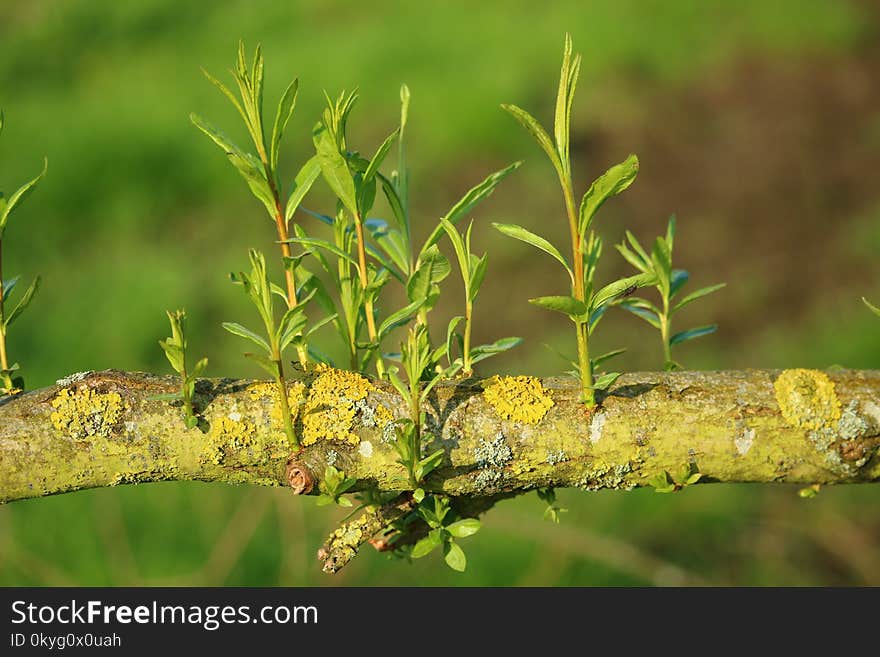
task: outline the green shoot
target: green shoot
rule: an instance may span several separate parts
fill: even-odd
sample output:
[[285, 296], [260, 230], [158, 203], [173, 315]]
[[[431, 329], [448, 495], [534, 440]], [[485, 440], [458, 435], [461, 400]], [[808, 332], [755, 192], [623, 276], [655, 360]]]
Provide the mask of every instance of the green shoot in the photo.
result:
[[680, 364], [672, 359], [672, 346], [715, 332], [717, 325], [703, 326], [672, 334], [672, 321], [673, 315], [693, 302], [724, 287], [724, 283], [708, 286], [695, 291], [675, 302], [675, 298], [690, 278], [686, 270], [672, 269], [672, 255], [677, 222], [673, 215], [669, 220], [665, 236], [657, 237], [649, 256], [631, 232], [626, 232], [627, 241], [617, 246], [618, 250], [628, 262], [645, 275], [653, 276], [656, 280], [655, 286], [662, 302], [659, 307], [640, 297], [631, 297], [621, 301], [619, 305], [659, 330], [663, 346], [664, 370], [671, 371], [679, 368]]
[[[349, 94], [342, 92], [335, 102], [328, 97], [322, 120], [315, 129], [313, 134], [317, 160], [324, 178], [337, 197], [342, 210], [336, 216], [348, 225], [346, 214], [350, 218], [355, 232], [356, 268], [360, 285], [360, 299], [369, 339], [369, 352], [378, 350], [379, 338], [376, 322], [375, 304], [379, 293], [389, 278], [367, 262], [366, 218], [376, 199], [378, 171], [399, 131], [393, 131], [385, 140], [371, 159], [367, 160], [347, 150], [346, 141], [346, 128], [349, 115], [357, 99], [356, 91]], [[380, 379], [384, 374], [384, 364], [380, 355], [376, 355], [376, 368]]]
[[167, 311], [172, 333], [171, 337], [158, 341], [173, 369], [180, 375], [181, 381], [180, 393], [171, 396], [177, 399], [182, 399], [186, 427], [191, 429], [197, 427], [199, 421], [194, 411], [192, 402], [197, 379], [201, 376], [208, 364], [207, 358], [203, 358], [197, 362], [191, 372], [186, 369], [186, 353], [187, 343], [185, 331], [185, 324], [186, 314], [183, 310]]
[[653, 487], [657, 493], [666, 493], [677, 492], [691, 485], [695, 484], [702, 478], [702, 474], [698, 470], [696, 463], [690, 462], [685, 464], [672, 476], [666, 469], [648, 480], [649, 485]]
[[437, 496], [433, 496], [424, 500], [418, 508], [418, 514], [430, 528], [428, 534], [413, 546], [410, 556], [415, 559], [422, 558], [442, 546], [445, 560], [449, 567], [460, 572], [465, 571], [467, 563], [465, 553], [455, 540], [470, 536], [478, 532], [481, 527], [480, 521], [475, 518], [468, 518], [453, 520], [455, 514], [450, 514], [451, 508], [448, 498]]
[[863, 297], [862, 299], [864, 303], [875, 315], [880, 316], [880, 308], [870, 303], [867, 299]]
[[[411, 238], [405, 140], [410, 98], [408, 87], [401, 86], [400, 126], [387, 137], [370, 161], [349, 150], [346, 132], [348, 119], [357, 97], [354, 93], [340, 95], [334, 102], [328, 98], [322, 121], [315, 129], [314, 138], [324, 177], [338, 199], [336, 217], [310, 213], [333, 228], [334, 242], [309, 237], [299, 227], [289, 242], [304, 247], [307, 253], [317, 258], [336, 289], [341, 307], [337, 326], [346, 340], [352, 369], [363, 372], [389, 332], [406, 323], [416, 314], [419, 324], [427, 325], [427, 315], [439, 299], [440, 283], [451, 273], [450, 263], [436, 245], [444, 233], [443, 225], [437, 225], [420, 249], [414, 248]], [[520, 166], [517, 162], [491, 175], [467, 192], [442, 219], [454, 225], [492, 193], [500, 182]], [[404, 284], [409, 304], [379, 323], [375, 309], [379, 291], [393, 278]], [[391, 221], [365, 217], [373, 207], [378, 186], [382, 189], [391, 211]], [[472, 350], [472, 363], [514, 346], [509, 340]], [[380, 170], [395, 138], [398, 142], [398, 168], [387, 177]], [[318, 297], [322, 305], [333, 303], [323, 291]], [[383, 377], [385, 368], [381, 358], [377, 358], [377, 372]], [[361, 341], [360, 334], [363, 327], [367, 330], [367, 342]], [[324, 254], [336, 257], [335, 267]]]
[[[47, 160], [44, 159], [44, 165], [40, 174], [17, 189], [7, 200], [0, 191], [0, 395], [16, 395], [24, 389], [24, 382], [22, 376], [14, 376], [20, 369], [19, 363], [10, 363], [7, 349], [6, 338], [10, 326], [30, 304], [39, 288], [41, 278], [37, 276], [11, 309], [7, 308], [8, 301], [20, 278], [4, 279], [2, 272], [2, 255], [3, 237], [6, 226], [13, 211], [30, 193], [36, 185], [44, 176], [47, 170]], [[2, 134], [4, 123], [4, 115], [0, 110], [0, 134]]]
[[502, 105], [535, 138], [554, 166], [562, 189], [571, 240], [572, 262], [568, 262], [559, 250], [547, 240], [519, 226], [508, 224], [493, 224], [504, 234], [527, 243], [556, 259], [564, 267], [570, 282], [570, 296], [547, 296], [530, 300], [533, 304], [568, 315], [575, 325], [578, 354], [578, 371], [584, 404], [595, 406], [595, 392], [609, 387], [620, 374], [612, 373], [597, 379], [594, 375], [594, 362], [590, 359], [589, 342], [591, 332], [607, 308], [619, 297], [639, 287], [653, 283], [653, 278], [644, 274], [616, 281], [595, 291], [593, 279], [603, 243], [591, 228], [595, 214], [606, 200], [628, 188], [638, 173], [638, 160], [634, 154], [595, 180], [584, 195], [578, 211], [575, 204], [569, 150], [571, 109], [581, 61], [580, 55], [572, 56], [571, 36], [566, 35], [563, 60], [557, 98], [553, 139], [531, 114], [514, 105]]
[[560, 514], [569, 511], [556, 505], [557, 498], [555, 489], [551, 487], [547, 488], [540, 488], [536, 489], [539, 499], [547, 504], [544, 513], [543, 518], [556, 524], [560, 524]]
[[[236, 66], [231, 72], [239, 92], [238, 97], [224, 84], [205, 71], [205, 75], [226, 97], [242, 117], [257, 154], [243, 150], [196, 114], [191, 114], [191, 121], [226, 153], [227, 157], [247, 183], [252, 193], [263, 205], [275, 225], [285, 268], [286, 288], [284, 295], [289, 308], [295, 308], [300, 301], [299, 296], [309, 293], [297, 287], [296, 274], [297, 261], [293, 260], [288, 239], [291, 219], [320, 173], [320, 168], [315, 157], [306, 162], [295, 176], [290, 193], [285, 200], [282, 195], [283, 187], [278, 170], [278, 163], [282, 138], [295, 107], [298, 90], [298, 79], [294, 79], [285, 90], [278, 104], [270, 139], [267, 143], [263, 114], [264, 63], [261, 48], [257, 46], [251, 67], [246, 63], [244, 43], [240, 41]], [[300, 363], [305, 367], [308, 361], [308, 348], [304, 341], [299, 341], [297, 347]]]
[[283, 351], [296, 341], [306, 327], [307, 321], [303, 306], [313, 295], [301, 299], [298, 305], [288, 308], [280, 320], [276, 324], [274, 304], [273, 290], [268, 278], [264, 255], [254, 250], [249, 251], [251, 266], [250, 274], [242, 272], [237, 277], [233, 277], [233, 282], [241, 284], [260, 315], [264, 325], [266, 339], [238, 323], [224, 322], [223, 327], [231, 333], [246, 339], [257, 345], [263, 353], [246, 353], [245, 356], [251, 359], [272, 376], [277, 386], [278, 399], [284, 424], [285, 432], [290, 443], [295, 449], [299, 449], [299, 442], [293, 428], [283, 364]]
[[343, 507], [352, 507], [352, 502], [347, 498], [341, 496], [350, 490], [357, 483], [357, 479], [345, 477], [345, 473], [331, 465], [327, 465], [325, 469], [323, 480], [319, 483], [320, 493], [317, 499], [317, 505], [322, 506], [333, 504]]
[[463, 336], [460, 340], [462, 358], [461, 369], [464, 376], [471, 376], [475, 363], [503, 352], [521, 343], [521, 338], [505, 338], [497, 341], [491, 345], [482, 345], [471, 350], [471, 337], [474, 303], [484, 279], [488, 263], [488, 253], [478, 257], [471, 251], [471, 236], [473, 221], [469, 226], [463, 238], [453, 224], [443, 217], [440, 224], [448, 235], [456, 254], [464, 287], [465, 299], [465, 315], [454, 317], [450, 322], [447, 332], [447, 355], [451, 363], [451, 342], [459, 336], [455, 332], [456, 325], [463, 320], [465, 324]]
[[407, 378], [405, 382], [400, 378], [397, 366], [388, 368], [388, 379], [409, 405], [409, 417], [399, 422], [396, 433], [395, 446], [399, 456], [399, 461], [407, 470], [411, 484], [418, 498], [425, 497], [421, 486], [426, 476], [440, 465], [443, 457], [443, 450], [439, 449], [423, 457], [422, 448], [424, 433], [424, 415], [422, 408], [430, 393], [439, 382], [454, 375], [460, 367], [460, 363], [444, 369], [437, 365], [447, 349], [445, 345], [432, 350], [429, 339], [427, 327], [421, 324], [411, 326], [406, 340], [401, 346], [401, 364]]

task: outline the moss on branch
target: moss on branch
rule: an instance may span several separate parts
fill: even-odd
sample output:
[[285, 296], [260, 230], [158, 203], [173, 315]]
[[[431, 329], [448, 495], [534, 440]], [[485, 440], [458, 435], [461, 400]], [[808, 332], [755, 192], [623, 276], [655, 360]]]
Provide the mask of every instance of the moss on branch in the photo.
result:
[[[586, 490], [635, 488], [665, 470], [672, 472], [693, 461], [703, 476], [699, 481], [827, 484], [880, 480], [880, 371], [753, 370], [738, 372], [635, 373], [623, 376], [594, 410], [583, 407], [575, 381], [556, 379], [514, 381], [466, 380], [438, 386], [427, 407], [427, 428], [445, 452], [444, 464], [429, 477], [427, 488], [457, 497], [484, 497], [544, 487], [578, 487]], [[198, 381], [194, 402], [203, 420], [199, 428], [187, 429], [175, 403], [155, 397], [176, 390], [176, 378], [108, 371], [69, 376], [54, 386], [0, 401], [0, 501], [5, 502], [89, 488], [148, 481], [181, 480], [286, 486], [292, 448], [279, 424], [275, 398], [252, 381], [220, 379]], [[357, 479], [359, 489], [373, 486], [383, 493], [408, 489], [407, 474], [390, 443], [394, 419], [407, 417], [405, 403], [390, 386], [360, 377], [354, 382], [331, 369], [297, 373], [288, 384], [302, 450], [292, 458], [315, 479], [314, 493], [327, 463]]]

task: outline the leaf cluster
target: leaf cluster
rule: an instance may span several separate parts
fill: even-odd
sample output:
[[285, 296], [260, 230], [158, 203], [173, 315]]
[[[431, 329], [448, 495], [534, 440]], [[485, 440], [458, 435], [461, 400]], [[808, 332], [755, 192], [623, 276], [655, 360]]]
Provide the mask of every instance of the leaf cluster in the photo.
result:
[[410, 556], [415, 559], [422, 558], [442, 546], [445, 561], [450, 568], [460, 572], [465, 571], [467, 563], [466, 557], [464, 552], [456, 540], [470, 536], [478, 532], [481, 526], [480, 520], [473, 518], [455, 519], [455, 514], [451, 512], [451, 507], [448, 499], [441, 496], [431, 496], [423, 500], [416, 511], [420, 517], [430, 528], [428, 534], [413, 546]]
[[678, 369], [681, 365], [672, 359], [672, 347], [690, 340], [716, 332], [717, 325], [706, 325], [675, 333], [671, 332], [672, 319], [675, 314], [695, 301], [724, 287], [725, 282], [701, 288], [676, 300], [676, 298], [689, 279], [689, 272], [673, 268], [672, 258], [676, 227], [676, 219], [673, 215], [668, 222], [665, 235], [657, 237], [649, 254], [630, 231], [626, 231], [626, 241], [616, 247], [622, 256], [643, 275], [654, 277], [654, 285], [660, 297], [660, 306], [640, 297], [629, 297], [620, 302], [620, 306], [648, 323], [660, 332], [664, 351], [664, 370]]
[[173, 369], [181, 376], [181, 388], [177, 394], [169, 396], [169, 398], [182, 400], [184, 408], [184, 415], [185, 423], [188, 428], [194, 428], [198, 425], [199, 421], [194, 411], [192, 402], [195, 389], [195, 383], [204, 372], [208, 364], [208, 358], [201, 358], [190, 371], [186, 367], [186, 356], [187, 342], [185, 329], [186, 313], [182, 310], [166, 311], [171, 328], [172, 336], [158, 341]]

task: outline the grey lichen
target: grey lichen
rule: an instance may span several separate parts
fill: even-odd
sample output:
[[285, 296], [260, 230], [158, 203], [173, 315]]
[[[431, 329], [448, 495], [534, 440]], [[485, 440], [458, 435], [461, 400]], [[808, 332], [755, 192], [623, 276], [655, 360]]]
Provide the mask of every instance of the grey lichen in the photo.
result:
[[475, 462], [480, 469], [475, 478], [475, 483], [482, 489], [496, 489], [504, 479], [504, 466], [514, 459], [513, 452], [507, 442], [503, 433], [499, 431], [493, 440], [480, 439], [479, 443], [473, 450]]
[[563, 448], [555, 451], [548, 451], [546, 461], [549, 465], [554, 466], [569, 460], [569, 458]]
[[847, 406], [842, 413], [837, 425], [837, 433], [842, 440], [852, 440], [867, 435], [870, 429], [868, 422], [858, 414], [859, 408], [859, 401], [853, 400]]
[[336, 463], [339, 456], [338, 452], [334, 449], [330, 448], [326, 453], [326, 464], [329, 466], [334, 466]]
[[491, 442], [481, 438], [478, 445], [473, 450], [476, 463], [481, 468], [485, 468], [489, 467], [500, 468], [513, 459], [513, 453], [506, 441], [504, 434], [499, 431]]

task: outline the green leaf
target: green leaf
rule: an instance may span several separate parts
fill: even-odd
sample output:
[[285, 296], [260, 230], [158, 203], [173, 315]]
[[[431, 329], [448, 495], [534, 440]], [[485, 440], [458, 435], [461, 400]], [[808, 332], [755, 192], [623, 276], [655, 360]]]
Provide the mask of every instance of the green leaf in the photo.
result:
[[[503, 169], [489, 175], [480, 183], [468, 191], [449, 211], [444, 218], [454, 225], [466, 215], [470, 213], [481, 201], [490, 196], [498, 185], [502, 181], [523, 163], [516, 162]], [[423, 246], [419, 258], [432, 246], [438, 241], [443, 233], [442, 226], [437, 226]]]
[[654, 272], [657, 277], [657, 283], [660, 288], [662, 295], [667, 298], [671, 296], [671, 283], [672, 269], [671, 254], [664, 239], [658, 237], [655, 241], [652, 253], [652, 260], [654, 267]]
[[672, 312], [674, 313], [678, 311], [694, 301], [725, 287], [727, 283], [721, 283], [702, 288], [686, 296], [673, 307]]
[[593, 310], [595, 310], [618, 297], [641, 287], [652, 284], [656, 282], [656, 277], [652, 274], [644, 274], [644, 273], [621, 279], [614, 282], [602, 288], [592, 297], [590, 305]]
[[262, 348], [268, 353], [271, 353], [271, 349], [267, 341], [256, 333], [237, 323], [231, 322], [224, 322], [222, 325], [224, 329], [233, 334], [249, 340], [253, 342]]
[[387, 137], [377, 150], [373, 157], [370, 161], [365, 173], [364, 172], [363, 180], [368, 182], [374, 180], [379, 168], [386, 157], [394, 141], [399, 134], [401, 128], [397, 128]]
[[206, 369], [208, 365], [208, 358], [201, 358], [196, 364], [193, 369], [191, 374], [191, 378], [195, 379], [199, 377], [203, 374]]
[[454, 538], [464, 538], [472, 535], [478, 532], [481, 528], [481, 524], [479, 520], [474, 518], [467, 518], [458, 521], [446, 526], [445, 528]]
[[294, 179], [293, 188], [287, 202], [285, 212], [285, 222], [289, 223], [295, 212], [321, 172], [321, 167], [317, 155], [309, 159], [301, 168]]
[[471, 350], [471, 362], [475, 364], [493, 356], [504, 352], [519, 345], [523, 342], [522, 338], [516, 337], [508, 337], [497, 340], [493, 343], [476, 347]]
[[547, 155], [560, 176], [564, 175], [563, 171], [563, 166], [560, 160], [559, 155], [550, 137], [535, 117], [517, 106], [509, 104], [502, 104], [501, 107], [510, 114], [530, 133]]
[[400, 231], [405, 237], [408, 244], [410, 234], [407, 215], [403, 202], [397, 189], [394, 183], [382, 174], [378, 173], [378, 178], [395, 220]]
[[626, 300], [620, 304], [621, 308], [639, 317], [647, 322], [656, 329], [661, 330], [661, 325], [658, 314], [652, 310], [644, 307], [637, 302], [643, 300], [637, 299], [633, 300]]
[[424, 489], [419, 487], [414, 490], [412, 495], [413, 499], [416, 503], [421, 503], [425, 497], [425, 493]]
[[279, 102], [275, 118], [270, 146], [270, 166], [272, 171], [276, 171], [281, 140], [287, 125], [293, 113], [296, 103], [299, 81], [295, 78], [285, 90]]
[[399, 271], [391, 271], [397, 278], [408, 277], [410, 268], [408, 247], [404, 237], [399, 230], [390, 228], [386, 222], [376, 219], [369, 219], [365, 223], [372, 238], [398, 269]]
[[278, 366], [276, 362], [262, 355], [249, 352], [247, 352], [243, 355], [250, 360], [254, 361], [258, 365], [272, 377], [278, 377]]
[[414, 546], [410, 555], [412, 558], [417, 559], [421, 558], [427, 555], [435, 549], [440, 546], [442, 541], [439, 529], [434, 529], [426, 536], [417, 542]]
[[448, 260], [439, 250], [436, 245], [433, 245], [420, 256], [418, 265], [407, 284], [407, 296], [411, 301], [428, 300], [427, 306], [432, 308], [434, 299], [439, 292], [438, 284], [448, 276], [451, 270], [451, 266]]
[[193, 124], [209, 137], [213, 141], [226, 153], [227, 157], [245, 180], [255, 197], [263, 203], [270, 216], [275, 217], [275, 200], [270, 188], [262, 165], [255, 157], [243, 151], [224, 135], [196, 114], [191, 114], [190, 118]]
[[488, 263], [488, 253], [485, 253], [482, 257], [478, 258], [474, 256], [471, 262], [471, 277], [468, 289], [468, 298], [471, 302], [475, 301], [486, 275]]
[[582, 321], [587, 312], [587, 308], [584, 302], [569, 296], [545, 296], [528, 300], [530, 303], [544, 308], [565, 314], [577, 322]]
[[449, 567], [459, 572], [465, 572], [467, 564], [465, 554], [458, 544], [450, 540], [444, 544], [444, 559]]
[[591, 360], [594, 371], [600, 365], [605, 362], [621, 354], [625, 353], [626, 349], [617, 349], [606, 353], [599, 356]]
[[387, 335], [390, 331], [406, 322], [415, 315], [424, 303], [424, 298], [413, 302], [395, 312], [390, 315], [383, 321], [378, 330], [378, 336], [380, 340]]
[[641, 256], [632, 250], [625, 244], [619, 244], [614, 246], [627, 261], [638, 270], [644, 273], [650, 272], [651, 267], [650, 259], [646, 263], [641, 257]]
[[593, 182], [583, 198], [580, 207], [579, 231], [582, 236], [586, 234], [592, 223], [593, 217], [607, 199], [624, 191], [630, 186], [637, 176], [639, 169], [639, 161], [635, 154], [629, 156], [624, 162], [611, 167], [601, 176]]
[[[28, 196], [37, 184], [46, 174], [48, 165], [48, 160], [44, 157], [44, 165], [42, 171], [33, 179], [23, 185], [12, 194], [4, 203], [0, 204], [0, 237], [2, 237], [5, 227], [14, 208]], [[0, 195], [1, 200], [3, 195]]]
[[14, 289], [20, 279], [20, 276], [13, 277], [14, 278], [2, 281], [2, 297], [7, 300]]
[[41, 281], [41, 277], [37, 276], [8, 316], [3, 327], [8, 328], [21, 313], [29, 306], [40, 286]]
[[880, 308], [871, 304], [865, 297], [861, 297], [864, 303], [875, 315], [880, 316]]
[[703, 336], [714, 333], [717, 329], [717, 325], [707, 325], [680, 332], [673, 335], [669, 341], [670, 346], [678, 344]]
[[571, 280], [574, 281], [574, 275], [571, 268], [563, 256], [558, 249], [545, 239], [517, 225], [512, 224], [494, 223], [493, 221], [493, 226], [502, 233], [531, 245], [541, 250], [550, 255], [563, 265], [568, 273]]
[[185, 370], [184, 361], [184, 351], [179, 345], [174, 343], [169, 339], [159, 340], [159, 344], [164, 351], [167, 359], [176, 373], [181, 373]]
[[648, 479], [648, 484], [654, 488], [656, 493], [667, 493], [675, 491], [675, 484], [671, 480], [667, 472], [664, 471]]
[[607, 390], [621, 375], [621, 373], [614, 372], [610, 373], [606, 373], [596, 378], [592, 387], [594, 390]]
[[569, 141], [571, 109], [579, 72], [581, 58], [579, 54], [572, 59], [572, 43], [570, 35], [566, 34], [563, 60], [561, 68], [554, 122], [554, 128], [557, 150], [563, 166], [568, 170], [569, 166]]
[[313, 134], [314, 142], [318, 159], [323, 176], [334, 193], [353, 216], [358, 214], [355, 185], [345, 157], [339, 151], [337, 145], [329, 131], [320, 123]]
[[439, 467], [444, 457], [445, 453], [442, 449], [438, 449], [428, 456], [420, 460], [417, 465], [416, 479], [420, 481], [429, 474]]
[[355, 268], [359, 270], [359, 263], [350, 255], [329, 241], [321, 239], [308, 237], [292, 237], [285, 241], [288, 243], [321, 248], [352, 264]]
[[467, 285], [470, 273], [468, 253], [463, 239], [461, 235], [451, 222], [444, 218], [440, 218], [440, 227], [445, 231], [451, 242], [456, 255], [463, 278]]
[[689, 279], [689, 271], [678, 269], [673, 269], [671, 273], [670, 282], [670, 292], [669, 297], [671, 298], [675, 296]]

